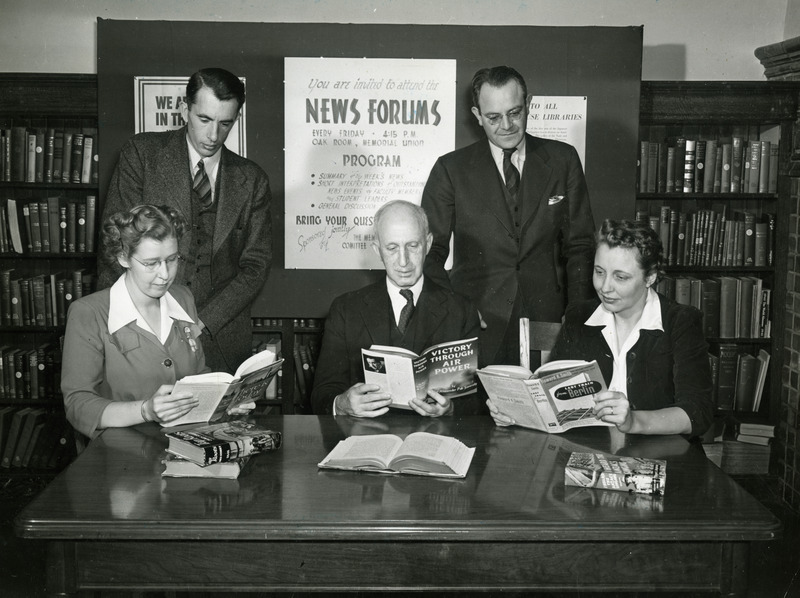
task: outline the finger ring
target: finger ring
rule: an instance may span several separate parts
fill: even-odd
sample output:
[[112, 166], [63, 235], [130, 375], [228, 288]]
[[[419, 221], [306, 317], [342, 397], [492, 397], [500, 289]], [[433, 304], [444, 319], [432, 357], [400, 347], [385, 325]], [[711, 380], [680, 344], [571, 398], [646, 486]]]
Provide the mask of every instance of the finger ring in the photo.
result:
[[614, 412], [614, 408], [612, 407], [610, 411], [610, 412], [613, 416]]

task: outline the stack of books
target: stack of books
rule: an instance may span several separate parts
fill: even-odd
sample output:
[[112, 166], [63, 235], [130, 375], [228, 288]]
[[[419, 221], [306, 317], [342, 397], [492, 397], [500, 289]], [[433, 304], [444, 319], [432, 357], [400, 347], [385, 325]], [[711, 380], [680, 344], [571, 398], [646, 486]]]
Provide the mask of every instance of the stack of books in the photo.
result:
[[166, 455], [163, 461], [165, 467], [161, 477], [205, 477], [234, 479], [238, 477], [251, 456], [264, 452], [279, 449], [283, 438], [280, 432], [267, 429], [252, 423], [239, 420], [208, 424], [166, 433], [169, 442]]
[[746, 421], [738, 421], [737, 426], [736, 441], [741, 442], [765, 446], [770, 445], [774, 435], [774, 425], [763, 423], [758, 423]]

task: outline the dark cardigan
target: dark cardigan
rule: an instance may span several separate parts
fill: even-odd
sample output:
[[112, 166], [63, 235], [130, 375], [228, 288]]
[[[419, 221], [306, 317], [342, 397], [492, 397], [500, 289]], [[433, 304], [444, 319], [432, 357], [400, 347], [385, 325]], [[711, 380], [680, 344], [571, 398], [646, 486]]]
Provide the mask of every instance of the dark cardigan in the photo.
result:
[[[713, 420], [712, 380], [708, 357], [708, 345], [703, 335], [701, 312], [693, 307], [682, 305], [659, 294], [663, 330], [641, 330], [639, 341], [627, 352], [627, 392], [632, 410], [654, 410], [670, 406], [682, 407], [691, 420], [692, 436], [703, 435]], [[584, 324], [600, 303], [598, 298], [571, 304], [567, 309], [564, 324], [550, 359], [572, 359], [597, 360], [607, 385], [613, 377], [613, 359], [610, 350], [602, 334], [603, 327]]]

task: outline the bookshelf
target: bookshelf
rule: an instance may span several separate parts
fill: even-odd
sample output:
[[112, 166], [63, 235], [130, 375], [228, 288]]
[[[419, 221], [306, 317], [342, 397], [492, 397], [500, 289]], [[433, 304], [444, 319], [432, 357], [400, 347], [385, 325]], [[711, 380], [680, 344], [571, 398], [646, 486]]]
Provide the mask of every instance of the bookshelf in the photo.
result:
[[94, 290], [96, 222], [100, 207], [97, 177], [97, 81], [94, 75], [0, 73], [0, 167], [0, 350], [3, 371], [0, 396], [0, 477], [24, 475], [49, 475], [63, 467], [75, 453], [71, 430], [64, 417], [60, 386], [60, 359], [67, 308], [72, 300]]
[[[666, 248], [672, 246], [667, 276], [675, 281], [695, 278], [693, 302], [699, 300], [711, 352], [719, 357], [720, 350], [736, 358], [734, 376], [741, 373], [738, 355], [769, 355], [761, 401], [754, 413], [752, 392], [742, 383], [737, 410], [737, 379], [733, 381], [733, 403], [717, 396], [720, 416], [747, 415], [765, 423], [776, 424], [779, 420], [787, 270], [790, 180], [788, 174], [793, 148], [799, 86], [789, 82], [643, 82], [641, 86], [638, 190], [635, 207], [638, 218], [647, 218], [658, 231], [668, 230], [661, 236]], [[756, 169], [748, 155], [743, 153], [741, 172], [733, 157], [737, 137], [759, 150], [759, 161], [765, 158], [761, 148], [770, 148], [765, 157], [772, 170]], [[714, 304], [715, 292], [713, 278], [741, 290], [734, 298], [734, 315], [740, 315], [733, 328], [725, 326], [732, 295], [728, 293], [725, 305]], [[704, 169], [697, 169], [697, 143], [693, 143], [695, 179], [688, 185], [686, 151], [682, 155], [680, 139], [705, 142]], [[751, 292], [750, 298], [759, 297], [759, 307], [742, 305], [751, 281], [769, 292]], [[684, 243], [696, 245], [694, 252], [677, 244], [676, 232], [683, 229], [677, 212], [687, 221]], [[670, 162], [676, 167], [674, 171], [666, 166]], [[692, 237], [693, 227], [700, 232]], [[721, 168], [729, 163], [728, 172]], [[652, 147], [657, 143], [661, 153]]]
[[254, 352], [277, 343], [278, 352], [285, 360], [272, 396], [268, 391], [268, 397], [264, 404], [267, 408], [277, 407], [282, 414], [311, 414], [310, 394], [313, 387], [314, 372], [323, 330], [323, 320], [315, 318], [271, 318], [253, 317], [252, 322]]

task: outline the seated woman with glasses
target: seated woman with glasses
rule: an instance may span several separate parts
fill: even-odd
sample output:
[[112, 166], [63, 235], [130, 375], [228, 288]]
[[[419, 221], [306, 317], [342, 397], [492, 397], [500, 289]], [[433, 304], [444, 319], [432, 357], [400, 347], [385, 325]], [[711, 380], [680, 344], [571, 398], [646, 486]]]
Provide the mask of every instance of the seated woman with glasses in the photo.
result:
[[[200, 325], [194, 300], [190, 290], [180, 285], [173, 285], [181, 258], [178, 252], [178, 243], [187, 225], [176, 210], [167, 206], [141, 205], [125, 212], [119, 212], [107, 218], [101, 232], [101, 260], [121, 266], [123, 273], [112, 286], [77, 300], [69, 308], [63, 350], [61, 384], [67, 419], [77, 431], [92, 439], [104, 428], [132, 426], [147, 421], [168, 422], [185, 414], [198, 404], [191, 393], [170, 394], [174, 383], [182, 377], [208, 371], [200, 339]], [[240, 406], [235, 413], [246, 412], [254, 407], [253, 403]]]

